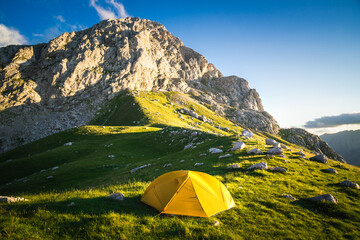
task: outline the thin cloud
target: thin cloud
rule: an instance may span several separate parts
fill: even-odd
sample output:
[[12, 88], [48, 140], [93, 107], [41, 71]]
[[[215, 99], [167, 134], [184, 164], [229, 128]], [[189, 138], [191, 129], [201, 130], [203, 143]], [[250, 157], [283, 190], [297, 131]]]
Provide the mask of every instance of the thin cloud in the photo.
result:
[[114, 0], [106, 0], [107, 6], [104, 7], [98, 4], [97, 5], [97, 0], [90, 0], [90, 6], [94, 7], [94, 8], [97, 12], [101, 20], [103, 20], [111, 18], [122, 18], [129, 17], [128, 13], [127, 13], [123, 4]]
[[54, 16], [54, 18], [58, 20], [62, 23], [65, 23], [65, 20], [62, 15], [57, 15], [59, 16]]
[[20, 33], [19, 31], [13, 28], [5, 26], [4, 24], [0, 24], [0, 47], [4, 47], [5, 46], [14, 44], [17, 45], [26, 44], [27, 42], [26, 37], [21, 34]]
[[325, 128], [334, 127], [347, 124], [360, 124], [360, 113], [352, 113], [348, 114], [343, 114], [336, 116], [325, 116], [320, 118], [314, 119], [316, 120], [305, 122], [307, 123], [303, 126], [306, 128]]

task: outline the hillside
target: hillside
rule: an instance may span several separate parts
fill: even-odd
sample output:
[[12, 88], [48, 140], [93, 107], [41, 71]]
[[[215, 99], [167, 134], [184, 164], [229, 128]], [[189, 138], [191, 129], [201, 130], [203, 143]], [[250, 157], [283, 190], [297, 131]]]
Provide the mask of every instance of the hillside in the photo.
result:
[[255, 89], [251, 89], [245, 79], [235, 76], [226, 77], [202, 55], [184, 45], [180, 39], [174, 36], [162, 25], [156, 22], [138, 18], [107, 19], [85, 30], [63, 34], [47, 43], [30, 46], [7, 46], [0, 49], [0, 153], [60, 131], [88, 124], [102, 105], [124, 90], [161, 91], [175, 91], [193, 95], [201, 102], [212, 106], [216, 112], [248, 127], [274, 134], [278, 133], [279, 127], [275, 119], [264, 110], [260, 96]]
[[332, 134], [325, 134], [320, 136], [323, 140], [327, 142], [334, 150], [342, 155], [348, 163], [353, 165], [360, 166], [360, 130], [355, 130], [357, 131], [344, 131]]
[[[347, 179], [360, 184], [360, 168], [330, 160], [327, 164], [308, 160], [314, 154], [309, 150], [303, 148], [304, 158], [298, 154], [300, 147], [267, 133], [255, 132], [254, 138], [246, 138], [240, 134], [245, 127], [235, 123], [213, 111], [212, 106], [203, 104], [190, 95], [176, 92], [123, 91], [102, 105], [88, 125], [63, 131], [25, 145], [0, 155], [0, 194], [26, 198], [28, 201], [5, 204], [0, 204], [0, 239], [65, 239], [80, 238], [105, 239], [274, 239], [360, 239], [360, 189], [339, 187], [339, 183]], [[152, 180], [164, 173], [182, 169], [205, 172], [215, 177], [226, 185], [235, 200], [236, 208], [221, 213], [210, 218], [159, 215], [156, 210], [140, 202], [140, 197]], [[257, 147], [264, 152], [273, 147], [265, 144], [265, 139], [271, 137], [289, 148], [284, 150], [284, 156], [263, 154], [249, 155], [247, 151]], [[269, 170], [247, 170], [248, 166], [264, 161], [271, 167], [283, 167], [287, 169], [286, 173], [273, 172]], [[313, 202], [306, 198], [328, 193], [337, 198], [339, 203]], [[246, 144], [245, 148], [231, 153], [230, 157], [218, 158], [228, 153], [233, 143], [240, 140]], [[111, 193], [122, 192], [126, 200], [118, 202], [107, 198]], [[222, 149], [225, 153], [211, 155], [208, 150], [214, 147]], [[330, 167], [335, 168], [339, 174], [326, 173], [322, 170]], [[284, 193], [289, 194], [299, 200], [293, 201], [283, 197]], [[227, 169], [234, 163], [240, 164], [238, 169]], [[219, 226], [214, 226], [214, 221], [219, 221]], [[147, 165], [137, 171], [133, 169]]]

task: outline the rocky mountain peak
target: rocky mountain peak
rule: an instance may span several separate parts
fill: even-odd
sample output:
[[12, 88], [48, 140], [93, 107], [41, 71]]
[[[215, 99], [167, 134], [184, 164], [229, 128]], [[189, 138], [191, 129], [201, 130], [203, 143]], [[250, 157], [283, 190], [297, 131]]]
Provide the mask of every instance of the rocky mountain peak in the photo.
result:
[[211, 105], [215, 111], [251, 128], [277, 134], [279, 127], [271, 115], [264, 111], [260, 97], [256, 90], [250, 88], [247, 80], [234, 76], [224, 77], [221, 72], [202, 55], [184, 45], [180, 39], [174, 36], [161, 24], [148, 20], [138, 18], [107, 19], [88, 29], [76, 32], [65, 33], [47, 43], [30, 46], [8, 46], [0, 49], [0, 132], [3, 137], [1, 150], [5, 150], [17, 145], [12, 139], [22, 139], [22, 142], [28, 142], [66, 128], [85, 124], [91, 120], [102, 104], [124, 90], [159, 91], [175, 91], [191, 94], [200, 101]]

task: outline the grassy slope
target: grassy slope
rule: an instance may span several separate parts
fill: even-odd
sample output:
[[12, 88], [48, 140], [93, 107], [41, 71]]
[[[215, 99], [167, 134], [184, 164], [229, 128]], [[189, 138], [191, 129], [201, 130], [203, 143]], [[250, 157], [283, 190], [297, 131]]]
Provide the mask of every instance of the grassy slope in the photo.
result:
[[[267, 157], [263, 155], [247, 156], [246, 151], [256, 147], [264, 151], [270, 148], [263, 139], [268, 136], [258, 133], [254, 139], [244, 139], [236, 134], [243, 129], [221, 117], [184, 95], [173, 93], [138, 93], [124, 94], [116, 98], [107, 105], [93, 122], [93, 126], [85, 126], [56, 134], [0, 155], [0, 195], [9, 195], [25, 197], [31, 201], [0, 205], [0, 239], [98, 238], [133, 239], [189, 238], [254, 239], [277, 238], [323, 239], [360, 238], [360, 190], [341, 188], [335, 184], [347, 179], [360, 182], [360, 168], [344, 164], [345, 168], [339, 166], [338, 162], [330, 161], [329, 165], [337, 169], [340, 174], [333, 175], [322, 172], [326, 165], [298, 158], [294, 152], [298, 151], [295, 146], [282, 141], [293, 149], [285, 152], [287, 163], [280, 157]], [[197, 170], [211, 174], [227, 185], [238, 207], [211, 218], [169, 217], [161, 215], [154, 209], [140, 202], [141, 195], [153, 179], [166, 172], [181, 169]], [[202, 153], [207, 153], [209, 148], [222, 146], [226, 151], [234, 141], [240, 139], [246, 143], [246, 149], [235, 153], [232, 157], [219, 159], [219, 154], [198, 157]], [[289, 171], [284, 174], [258, 170], [252, 172], [246, 171], [247, 166], [265, 160], [269, 165], [286, 167]], [[302, 199], [329, 192], [339, 199], [339, 204], [315, 204]], [[212, 120], [213, 124], [204, 123], [185, 114], [181, 120], [177, 109], [186, 107]], [[123, 192], [127, 198], [121, 202], [111, 201], [105, 197], [115, 192]], [[238, 171], [230, 171], [226, 167], [237, 162], [242, 168]], [[131, 169], [149, 163], [153, 165], [130, 174]], [[301, 200], [294, 202], [280, 196], [288, 193]], [[183, 150], [188, 143], [198, 144], [196, 148]], [[220, 226], [213, 226], [214, 220], [220, 221]], [[216, 126], [229, 127], [225, 132]], [[205, 165], [193, 167], [197, 161]], [[76, 206], [66, 207], [70, 202], [74, 202]], [[67, 142], [73, 142], [72, 146], [63, 146]], [[169, 162], [173, 166], [164, 168]], [[194, 137], [193, 132], [201, 133]], [[51, 171], [56, 165], [60, 168]], [[113, 126], [95, 126], [104, 124]], [[48, 181], [47, 176], [54, 176]]]

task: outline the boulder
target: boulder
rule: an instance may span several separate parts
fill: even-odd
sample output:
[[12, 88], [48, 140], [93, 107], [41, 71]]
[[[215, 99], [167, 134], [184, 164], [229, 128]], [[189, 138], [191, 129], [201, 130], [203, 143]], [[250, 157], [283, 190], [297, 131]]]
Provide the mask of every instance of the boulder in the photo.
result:
[[246, 129], [242, 131], [242, 136], [244, 136], [246, 138], [251, 138], [255, 135], [249, 130], [246, 130]]
[[198, 166], [204, 165], [204, 163], [195, 163], [194, 165], [195, 167]]
[[123, 194], [119, 192], [112, 194], [109, 196], [108, 197], [108, 198], [118, 201], [123, 201], [125, 198], [124, 194]]
[[256, 155], [263, 154], [263, 153], [260, 149], [256, 148], [250, 150], [246, 153], [249, 154], [255, 154]]
[[323, 194], [325, 195], [321, 195], [309, 198], [307, 199], [309, 200], [317, 202], [325, 201], [334, 203], [338, 203], [338, 201], [335, 197], [330, 194]]
[[230, 157], [233, 155], [231, 154], [224, 154], [226, 155], [219, 156], [219, 159], [223, 158]]
[[265, 153], [273, 155], [278, 155], [283, 153], [282, 149], [279, 147], [274, 147], [270, 149]]
[[297, 199], [292, 196], [288, 194], [284, 194], [283, 196], [282, 194], [282, 197], [287, 198], [294, 201], [297, 200]]
[[71, 142], [67, 142], [69, 143], [65, 143], [64, 146], [70, 146], [74, 143]]
[[210, 147], [209, 152], [213, 154], [222, 153], [223, 151], [217, 148], [211, 148]]
[[321, 154], [314, 156], [309, 159], [312, 161], [314, 161], [326, 164], [328, 163], [328, 158], [325, 156], [327, 155]]
[[268, 169], [270, 170], [268, 171], [274, 172], [278, 172], [283, 173], [287, 172], [287, 169], [282, 167], [272, 167]]
[[239, 169], [240, 168], [239, 164], [234, 164], [227, 167], [229, 169]]
[[236, 142], [232, 148], [231, 147], [231, 151], [241, 150], [241, 149], [245, 148], [245, 143], [241, 142]]
[[248, 168], [246, 169], [248, 170], [263, 169], [268, 169], [267, 163], [265, 162], [262, 162], [255, 164], [251, 166]]
[[348, 187], [358, 189], [360, 188], [358, 184], [348, 180], [344, 180], [346, 181], [340, 183], [339, 185], [342, 187]]
[[329, 169], [324, 169], [321, 171], [328, 173], [332, 173], [337, 174], [338, 173], [336, 169], [332, 168], [327, 168]]
[[265, 141], [267, 145], [271, 145], [275, 147], [280, 147], [281, 146], [280, 143], [279, 144], [276, 140], [272, 139], [266, 139]]

